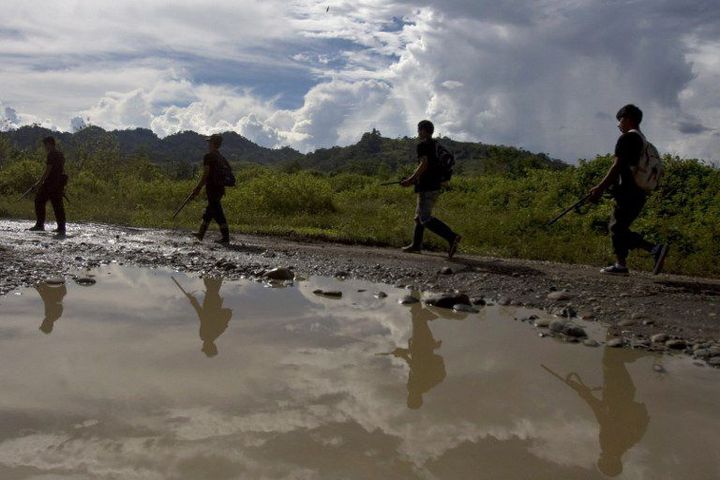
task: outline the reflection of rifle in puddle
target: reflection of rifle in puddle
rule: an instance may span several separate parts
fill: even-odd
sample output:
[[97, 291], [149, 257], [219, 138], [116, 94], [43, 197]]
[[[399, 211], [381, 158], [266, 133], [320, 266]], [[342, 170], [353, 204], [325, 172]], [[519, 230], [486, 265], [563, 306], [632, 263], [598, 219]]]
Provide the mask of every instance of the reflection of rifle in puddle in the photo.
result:
[[[575, 390], [582, 388], [591, 391], [589, 392], [602, 390], [602, 387], [591, 388], [584, 384], [584, 383], [577, 373], [569, 373], [564, 379], [563, 377], [546, 366], [541, 364], [541, 367], [549, 373], [567, 385]], [[578, 380], [571, 380], [573, 376]]]
[[397, 358], [407, 358], [409, 353], [408, 349], [399, 348], [399, 347], [389, 352], [385, 352], [375, 353], [375, 356], [393, 356]]
[[186, 292], [176, 279], [172, 276], [171, 277], [171, 278], [173, 281], [181, 291], [186, 297], [194, 299], [193, 295], [190, 294]]

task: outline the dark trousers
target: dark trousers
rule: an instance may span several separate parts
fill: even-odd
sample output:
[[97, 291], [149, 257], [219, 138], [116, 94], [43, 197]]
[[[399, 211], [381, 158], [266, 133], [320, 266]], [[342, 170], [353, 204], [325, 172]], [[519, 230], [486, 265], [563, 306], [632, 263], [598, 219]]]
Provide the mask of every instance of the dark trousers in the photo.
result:
[[51, 191], [41, 188], [36, 195], [35, 200], [35, 204], [36, 224], [40, 226], [44, 226], [46, 218], [46, 204], [49, 200], [52, 205], [57, 225], [58, 231], [65, 231], [66, 225], [66, 219], [62, 191]]
[[618, 194], [615, 196], [616, 204], [610, 221], [609, 228], [612, 240], [614, 252], [619, 259], [626, 259], [630, 250], [641, 249], [648, 251], [652, 250], [655, 245], [645, 240], [641, 234], [631, 231], [630, 227], [640, 214], [646, 202], [646, 195], [643, 193], [632, 193], [630, 194]]
[[220, 227], [227, 227], [227, 222], [221, 202], [221, 197], [208, 197], [208, 203], [203, 214], [202, 219], [205, 224], [209, 224], [213, 219], [217, 222]]

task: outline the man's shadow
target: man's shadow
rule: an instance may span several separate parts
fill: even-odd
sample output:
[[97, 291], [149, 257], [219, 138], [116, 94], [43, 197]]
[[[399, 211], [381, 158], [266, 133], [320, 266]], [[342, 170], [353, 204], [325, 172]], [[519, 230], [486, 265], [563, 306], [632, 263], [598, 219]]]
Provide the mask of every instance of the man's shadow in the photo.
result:
[[173, 277], [172, 279], [188, 299], [196, 312], [200, 323], [199, 334], [200, 338], [203, 342], [201, 350], [208, 357], [214, 357], [218, 355], [218, 349], [215, 343], [216, 339], [224, 333], [232, 317], [232, 309], [223, 307], [223, 299], [220, 295], [220, 291], [222, 284], [222, 278], [215, 278], [205, 277], [203, 281], [206, 289], [202, 305], [192, 293], [187, 293]]
[[[608, 476], [615, 477], [621, 474], [623, 470], [622, 456], [640, 441], [646, 433], [650, 419], [646, 405], [635, 399], [636, 389], [626, 365], [646, 356], [652, 355], [648, 352], [621, 350], [605, 346], [603, 357], [603, 386], [592, 388], [584, 384], [578, 373], [570, 373], [564, 378], [544, 366], [545, 369], [565, 383], [577, 393], [580, 398], [586, 402], [593, 412], [599, 425], [599, 441], [601, 450], [597, 464], [600, 471]], [[599, 392], [597, 396], [594, 392]]]
[[44, 283], [36, 286], [35, 288], [39, 294], [44, 303], [44, 311], [45, 309], [44, 319], [39, 330], [46, 334], [52, 333], [56, 321], [60, 319], [63, 313], [63, 300], [67, 293], [66, 287], [64, 283], [57, 285], [51, 285]]

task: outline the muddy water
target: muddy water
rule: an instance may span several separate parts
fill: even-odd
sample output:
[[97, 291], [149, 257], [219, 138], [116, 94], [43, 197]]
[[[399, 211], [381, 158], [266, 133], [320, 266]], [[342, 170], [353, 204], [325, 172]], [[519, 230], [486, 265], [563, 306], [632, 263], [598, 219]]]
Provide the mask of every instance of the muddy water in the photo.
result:
[[[95, 272], [96, 285], [45, 286], [11, 294], [0, 302], [0, 477], [4, 479], [347, 479], [363, 478], [480, 479], [709, 479], [720, 478], [720, 372], [694, 366], [688, 359], [658, 358], [646, 353], [570, 345], [539, 337], [533, 327], [512, 318], [528, 313], [504, 307], [486, 307], [480, 314], [463, 315], [396, 303], [406, 291], [366, 283], [314, 278], [286, 288], [268, 288], [256, 283], [190, 278], [168, 272], [116, 267]], [[341, 300], [314, 295], [315, 289], [342, 290]], [[388, 299], [374, 298], [379, 289], [389, 293]], [[593, 337], [602, 341], [603, 331], [590, 329]]]

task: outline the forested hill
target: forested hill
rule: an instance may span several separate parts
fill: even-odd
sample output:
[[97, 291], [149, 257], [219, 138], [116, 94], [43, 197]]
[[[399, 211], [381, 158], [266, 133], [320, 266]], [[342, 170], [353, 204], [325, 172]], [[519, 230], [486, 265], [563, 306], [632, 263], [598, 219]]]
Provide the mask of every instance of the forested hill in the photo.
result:
[[[376, 130], [363, 134], [358, 143], [345, 147], [334, 147], [327, 149], [319, 149], [298, 160], [298, 164], [303, 167], [328, 171], [346, 170], [367, 174], [377, 173], [378, 168], [393, 171], [403, 166], [415, 164], [417, 139], [408, 137], [393, 139], [384, 137]], [[569, 166], [562, 161], [550, 158], [545, 154], [537, 154], [513, 147], [501, 146], [469, 142], [459, 142], [446, 138], [439, 138], [440, 142], [456, 155], [456, 173], [465, 174], [498, 173], [519, 173], [530, 168], [562, 169]]]
[[[394, 172], [401, 167], [414, 164], [416, 139], [406, 137], [395, 139], [383, 137], [377, 129], [362, 135], [358, 143], [349, 146], [320, 149], [305, 155], [288, 147], [273, 149], [262, 147], [234, 132], [224, 132], [223, 154], [233, 163], [252, 163], [294, 169], [316, 170], [325, 172], [346, 171], [367, 174]], [[69, 160], [101, 152], [123, 159], [143, 156], [153, 163], [161, 165], [181, 165], [199, 162], [206, 150], [204, 136], [192, 131], [184, 131], [161, 139], [149, 129], [139, 129], [106, 131], [99, 127], [91, 126], [74, 133], [56, 132], [37, 126], [27, 126], [14, 130], [0, 133], [0, 138], [4, 138], [17, 149], [31, 151], [38, 148], [43, 137], [53, 135], [58, 139]], [[443, 137], [440, 141], [456, 155], [458, 173], [472, 174], [489, 173], [519, 174], [529, 168], [563, 169], [568, 165], [543, 154], [537, 154], [513, 147], [499, 146], [468, 142], [457, 142]]]
[[[9, 139], [11, 144], [18, 149], [31, 150], [38, 148], [43, 137], [53, 135], [60, 143], [67, 157], [89, 154], [99, 151], [115, 150], [123, 158], [141, 155], [147, 156], [150, 161], [157, 164], [176, 163], [198, 163], [207, 151], [204, 135], [191, 131], [180, 132], [161, 139], [149, 129], [134, 129], [106, 131], [99, 127], [91, 126], [74, 133], [56, 132], [37, 126], [25, 126], [15, 130], [0, 133]], [[225, 132], [223, 136], [223, 152], [229, 161], [266, 164], [275, 164], [295, 160], [302, 157], [301, 153], [290, 148], [272, 149], [262, 147], [234, 132]]]

